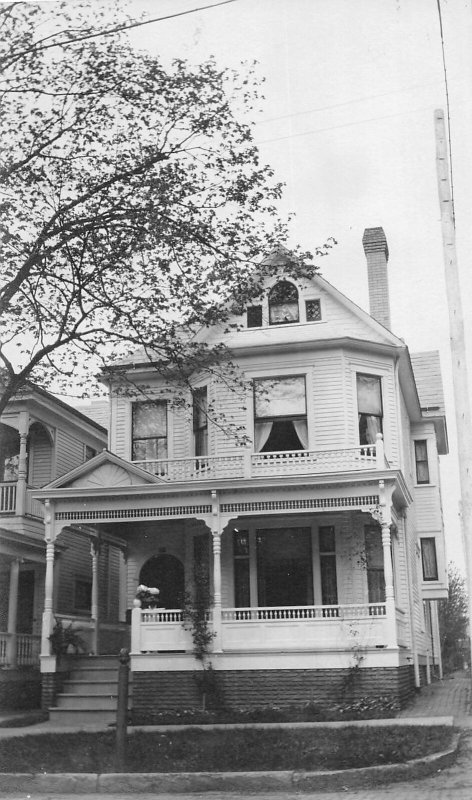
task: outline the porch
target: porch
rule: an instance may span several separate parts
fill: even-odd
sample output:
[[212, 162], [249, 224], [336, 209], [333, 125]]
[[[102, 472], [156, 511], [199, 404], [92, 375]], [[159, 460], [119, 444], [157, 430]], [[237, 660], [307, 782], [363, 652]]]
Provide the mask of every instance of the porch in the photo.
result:
[[0, 632], [0, 667], [4, 668], [29, 667], [38, 667], [41, 642], [41, 635], [18, 633]]

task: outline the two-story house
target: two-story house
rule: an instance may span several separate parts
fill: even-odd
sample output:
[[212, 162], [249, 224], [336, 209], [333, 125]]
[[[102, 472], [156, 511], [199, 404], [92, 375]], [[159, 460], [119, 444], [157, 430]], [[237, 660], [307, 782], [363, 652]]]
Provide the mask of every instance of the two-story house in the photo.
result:
[[[39, 659], [46, 564], [46, 553], [43, 504], [33, 498], [33, 491], [92, 458], [103, 449], [107, 441], [106, 430], [49, 393], [28, 383], [9, 403], [0, 420], [0, 700], [2, 706], [27, 705], [33, 703], [39, 687]], [[56, 567], [55, 584], [53, 588], [58, 620], [62, 615], [70, 622], [74, 616], [90, 610], [91, 570], [90, 541], [77, 531], [69, 530], [55, 549]]]
[[[192, 410], [172, 402], [172, 392], [138, 354], [129, 365], [134, 383], [147, 385], [146, 393], [123, 394], [111, 376], [110, 451], [103, 452], [36, 494], [46, 505], [46, 593], [43, 620], [42, 670], [51, 687], [56, 666], [47, 641], [53, 622], [54, 552], [71, 525], [114, 538], [125, 554], [126, 564], [121, 585], [121, 619], [131, 618], [130, 644], [134, 710], [158, 709], [197, 704], [192, 636], [182, 618], [182, 594], [195, 588], [195, 565], [207, 570], [213, 600], [208, 615], [213, 634], [211, 660], [228, 705], [286, 704], [339, 698], [347, 676], [356, 667], [360, 695], [393, 695], [403, 702], [415, 687], [430, 679], [432, 664], [438, 665], [436, 601], [447, 593], [438, 458], [448, 449], [437, 355], [424, 354], [412, 359], [404, 342], [390, 331], [387, 273], [388, 249], [382, 228], [366, 229], [363, 240], [367, 261], [371, 308], [368, 315], [320, 276], [298, 284], [284, 275], [285, 250], [272, 255], [281, 272], [267, 282], [263, 299], [235, 321], [239, 327], [201, 331], [208, 342], [225, 341], [244, 378], [246, 388], [236, 391], [222, 379], [203, 373], [192, 375]], [[160, 589], [158, 608], [142, 608], [135, 597], [139, 583]], [[221, 415], [249, 436], [244, 445], [214, 421]]]

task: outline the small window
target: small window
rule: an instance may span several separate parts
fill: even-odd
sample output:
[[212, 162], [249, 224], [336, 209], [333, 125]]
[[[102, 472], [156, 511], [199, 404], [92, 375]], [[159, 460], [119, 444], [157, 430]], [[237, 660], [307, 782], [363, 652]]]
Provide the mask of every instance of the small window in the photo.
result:
[[418, 440], [414, 442], [415, 449], [416, 479], [418, 484], [427, 484], [430, 482], [427, 447], [427, 440]]
[[313, 321], [321, 321], [321, 307], [319, 298], [312, 300], [306, 300], [306, 319], [308, 322]]
[[421, 538], [421, 550], [423, 574], [423, 581], [438, 581], [438, 574], [435, 537], [428, 537], [426, 538]]
[[262, 327], [262, 306], [260, 305], [248, 307], [247, 312], [247, 328]]
[[84, 454], [85, 461], [91, 460], [93, 458], [97, 455], [97, 451], [93, 448], [87, 445], [85, 445]]
[[77, 612], [91, 613], [92, 582], [81, 579], [76, 579], [74, 585], [74, 610]]
[[293, 323], [299, 321], [299, 312], [298, 291], [295, 285], [285, 280], [281, 280], [270, 291], [268, 300], [269, 306], [269, 324], [274, 325]]
[[358, 411], [359, 441], [360, 445], [375, 444], [377, 435], [383, 431], [383, 415], [381, 385], [381, 378], [377, 376], [364, 374], [357, 374], [357, 391]]

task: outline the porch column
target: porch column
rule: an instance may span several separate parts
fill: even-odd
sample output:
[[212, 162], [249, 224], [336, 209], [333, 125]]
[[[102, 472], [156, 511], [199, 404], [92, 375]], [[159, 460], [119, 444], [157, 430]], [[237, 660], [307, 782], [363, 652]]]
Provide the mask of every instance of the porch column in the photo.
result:
[[29, 425], [29, 416], [27, 411], [20, 414], [19, 426], [20, 444], [19, 453], [18, 472], [16, 500], [15, 514], [19, 516], [24, 516], [26, 508], [27, 465], [27, 440]]
[[388, 626], [388, 647], [397, 647], [396, 622], [396, 614], [393, 579], [393, 567], [391, 555], [391, 541], [390, 524], [382, 520], [381, 524], [383, 555], [383, 561], [385, 584], [386, 610], [386, 615]]
[[222, 651], [222, 628], [221, 573], [221, 530], [212, 530], [213, 559], [213, 630], [215, 634], [214, 645], [214, 649], [217, 653]]
[[54, 623], [53, 598], [54, 578], [54, 563], [55, 551], [53, 523], [52, 519], [53, 511], [49, 500], [45, 500], [45, 528], [46, 550], [45, 593], [42, 621], [41, 656], [49, 656], [51, 653], [51, 647], [49, 637], [53, 631]]
[[13, 668], [17, 666], [17, 616], [18, 596], [19, 574], [19, 559], [14, 559], [10, 565], [9, 596], [7, 631], [9, 635], [7, 645], [7, 664]]
[[99, 605], [98, 582], [98, 567], [99, 545], [98, 540], [94, 539], [91, 542], [90, 551], [92, 559], [92, 578], [91, 601], [91, 616], [93, 624], [92, 643], [92, 650], [95, 655], [97, 655], [99, 651]]

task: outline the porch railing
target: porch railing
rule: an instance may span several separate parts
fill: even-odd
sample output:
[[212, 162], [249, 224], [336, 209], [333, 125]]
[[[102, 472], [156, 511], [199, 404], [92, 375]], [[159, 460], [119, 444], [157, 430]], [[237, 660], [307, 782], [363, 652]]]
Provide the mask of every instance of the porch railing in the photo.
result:
[[372, 603], [368, 604], [331, 605], [313, 606], [273, 607], [241, 608], [222, 609], [222, 621], [264, 621], [291, 620], [342, 619], [352, 619], [365, 618], [371, 616], [386, 616], [386, 603]]
[[264, 476], [314, 474], [375, 469], [382, 469], [387, 466], [383, 451], [383, 445], [370, 444], [356, 447], [331, 450], [319, 450], [287, 451], [264, 453], [244, 453], [228, 456], [201, 456], [192, 458], [137, 461], [132, 463], [168, 481], [200, 481], [218, 478], [255, 478]]
[[17, 666], [34, 666], [39, 664], [39, 658], [41, 639], [39, 635], [19, 633], [14, 634], [5, 632], [0, 632], [0, 666], [12, 666], [16, 663]]
[[17, 485], [14, 481], [9, 483], [0, 483], [0, 513], [14, 513], [16, 509], [16, 503]]

